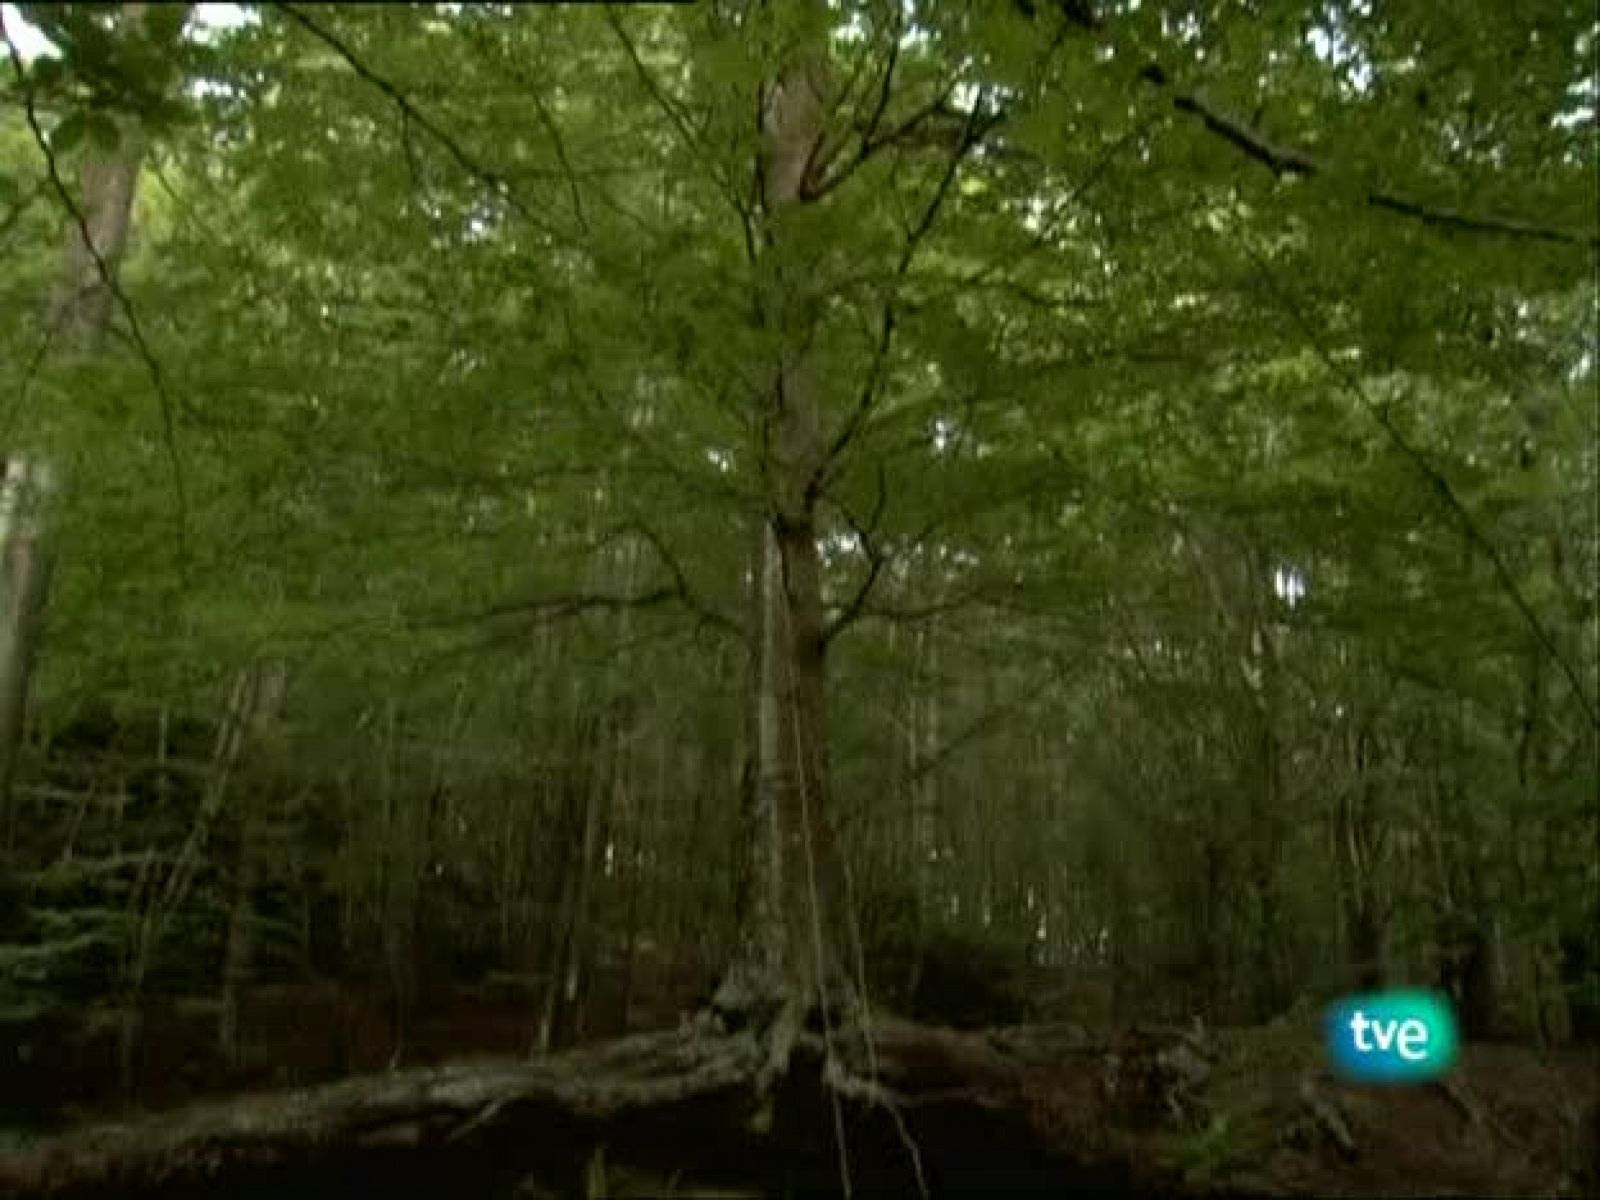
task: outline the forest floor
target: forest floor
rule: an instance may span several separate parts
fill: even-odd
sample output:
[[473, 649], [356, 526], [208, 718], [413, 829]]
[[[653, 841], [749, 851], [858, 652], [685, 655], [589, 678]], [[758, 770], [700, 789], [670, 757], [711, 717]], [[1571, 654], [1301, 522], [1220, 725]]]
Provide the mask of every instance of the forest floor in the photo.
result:
[[1511, 1044], [1466, 1044], [1453, 1074], [1439, 1084], [1403, 1087], [1364, 1087], [1336, 1082], [1325, 1070], [1320, 1031], [1314, 1019], [1223, 1031], [1216, 1036], [1216, 1069], [1205, 1090], [1205, 1117], [1191, 1131], [1167, 1136], [1164, 1150], [1193, 1183], [1269, 1195], [1421, 1196], [1590, 1196], [1600, 1194], [1600, 1047], [1544, 1052]]
[[[1542, 1054], [1524, 1046], [1470, 1043], [1445, 1083], [1407, 1088], [1354, 1088], [1325, 1073], [1315, 1015], [1244, 1028], [1025, 1026], [987, 1032], [954, 1032], [895, 1021], [877, 1022], [876, 1044], [843, 1052], [864, 1080], [867, 1064], [905, 1107], [905, 1123], [888, 1135], [870, 1095], [831, 1084], [814, 1039], [814, 1063], [789, 1102], [811, 1111], [778, 1139], [793, 1152], [834, 1129], [826, 1104], [791, 1099], [805, 1090], [846, 1096], [859, 1168], [907, 1155], [902, 1144], [920, 1144], [934, 1196], [1022, 1190], [1181, 1191], [1190, 1195], [1579, 1196], [1600, 1193], [1600, 1049], [1576, 1049]], [[265, 989], [251, 1001], [253, 1051], [234, 1074], [220, 1068], [203, 1012], [169, 1012], [147, 1028], [138, 1108], [117, 1101], [114, 1039], [105, 1032], [37, 1046], [26, 1056], [38, 1070], [0, 1074], [12, 1126], [25, 1108], [48, 1124], [7, 1133], [0, 1113], [0, 1195], [98, 1195], [127, 1193], [47, 1181], [71, 1179], [86, 1146], [192, 1142], [197, 1129], [370, 1128], [375, 1110], [391, 1125], [400, 1111], [436, 1129], [439, 1112], [460, 1110], [444, 1142], [502, 1121], [520, 1106], [524, 1123], [555, 1112], [553, 1143], [584, 1141], [569, 1121], [589, 1119], [621, 1095], [603, 1080], [648, 1080], [654, 1122], [632, 1142], [672, 1145], [674, 1121], [685, 1121], [682, 1145], [722, 1137], [705, 1131], [724, 1118], [731, 1061], [681, 1022], [674, 1030], [544, 1058], [534, 1075], [511, 1077], [529, 1039], [526, 999], [506, 990], [479, 990], [443, 997], [407, 1036], [402, 1067], [393, 1063], [381, 1011], [357, 1005], [328, 989]], [[606, 1182], [480, 1193], [533, 1196], [579, 1192], [615, 1195], [769, 1194], [771, 1183], [754, 1184], [733, 1162], [746, 1160], [731, 1148], [715, 1192], [691, 1190], [681, 1179], [705, 1179], [704, 1162], [686, 1164], [682, 1178], [665, 1159], [641, 1166], [614, 1141]], [[918, 1189], [910, 1175], [857, 1188], [857, 1196]], [[673, 1025], [676, 1013], [640, 1010], [629, 1024]], [[235, 1195], [232, 1183], [215, 1192], [147, 1190], [142, 1194]], [[834, 1170], [830, 1155], [810, 1165], [813, 1181]], [[663, 1090], [664, 1077], [679, 1071], [685, 1086]]]

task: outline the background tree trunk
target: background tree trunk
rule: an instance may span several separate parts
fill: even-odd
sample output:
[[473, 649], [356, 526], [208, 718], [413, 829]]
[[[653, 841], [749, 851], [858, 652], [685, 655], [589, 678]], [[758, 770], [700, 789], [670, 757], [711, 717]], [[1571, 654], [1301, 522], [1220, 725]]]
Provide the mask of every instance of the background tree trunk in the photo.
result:
[[[240, 794], [238, 818], [238, 845], [234, 871], [233, 890], [224, 950], [218, 1041], [226, 1062], [237, 1070], [243, 1058], [240, 1012], [242, 991], [252, 978], [255, 958], [255, 891], [259, 874], [260, 834], [267, 815], [262, 811], [264, 799], [248, 786]], [[285, 663], [273, 662], [247, 667], [247, 727], [240, 740], [240, 750], [259, 741], [263, 728], [280, 717], [287, 678]]]
[[[148, 147], [148, 136], [136, 119], [126, 118], [116, 121], [119, 139], [113, 148], [90, 143], [85, 149], [80, 171], [81, 205], [76, 217], [68, 219], [66, 268], [60, 291], [54, 301], [52, 325], [71, 350], [88, 355], [96, 354], [104, 342], [112, 315], [115, 290], [130, 239], [140, 170]], [[147, 4], [129, 3], [121, 6], [120, 26], [126, 35], [137, 35], [145, 24]]]
[[49, 550], [43, 539], [40, 512], [48, 502], [53, 483], [48, 465], [17, 454], [6, 459], [0, 490], [0, 856], [12, 850], [16, 832], [16, 809], [13, 787], [17, 757], [23, 744], [28, 689], [50, 569]]

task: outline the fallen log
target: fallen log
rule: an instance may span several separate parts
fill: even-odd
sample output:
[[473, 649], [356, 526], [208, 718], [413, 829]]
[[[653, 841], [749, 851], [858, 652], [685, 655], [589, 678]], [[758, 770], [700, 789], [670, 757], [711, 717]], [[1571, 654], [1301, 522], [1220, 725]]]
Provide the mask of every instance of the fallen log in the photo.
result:
[[[764, 1100], [753, 1083], [769, 1060], [758, 1036], [696, 1025], [529, 1061], [493, 1059], [358, 1078], [314, 1088], [224, 1099], [180, 1111], [74, 1130], [0, 1158], [0, 1195], [58, 1200], [110, 1197], [342, 1197], [369, 1194], [532, 1197], [554, 1195], [696, 1194], [690, 1185], [729, 1194], [992, 1195], [1084, 1189], [1124, 1194], [1171, 1185], [1148, 1177], [1135, 1146], [1084, 1113], [1096, 1110], [1104, 1063], [1113, 1058], [1124, 1072], [1131, 1053], [1079, 1039], [1068, 1047], [1019, 1030], [1002, 1038], [879, 1020], [826, 1035], [810, 1029], [797, 1037], [784, 1074]], [[1032, 1083], [1047, 1044], [1054, 1072], [1068, 1072], [1082, 1103], [1041, 1103]]]

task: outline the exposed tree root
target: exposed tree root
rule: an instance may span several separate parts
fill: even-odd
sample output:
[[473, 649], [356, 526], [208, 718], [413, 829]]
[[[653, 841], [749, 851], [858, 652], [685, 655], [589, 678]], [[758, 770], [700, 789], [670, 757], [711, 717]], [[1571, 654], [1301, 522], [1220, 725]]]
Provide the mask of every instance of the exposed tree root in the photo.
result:
[[1438, 1089], [1349, 1088], [1307, 1067], [1304, 1053], [1284, 1054], [1283, 1031], [1148, 1027], [1094, 1033], [1070, 1026], [1033, 1026], [972, 1034], [889, 1019], [855, 1022], [824, 1034], [812, 1011], [779, 1004], [761, 1012], [713, 1007], [679, 1029], [530, 1061], [491, 1059], [361, 1078], [308, 1090], [235, 1097], [176, 1112], [78, 1130], [0, 1156], [0, 1197], [199, 1197], [309, 1200], [388, 1195], [535, 1200], [552, 1197], [779, 1196], [1215, 1195], [1594, 1194], [1593, 1075], [1573, 1063], [1545, 1064], [1510, 1048], [1490, 1047], [1465, 1055], [1456, 1084], [1483, 1123], [1439, 1100]]
[[[487, 1060], [357, 1079], [312, 1089], [235, 1098], [175, 1113], [72, 1132], [0, 1160], [0, 1194], [33, 1197], [348, 1196], [403, 1184], [405, 1195], [486, 1196], [689, 1194], [710, 1185], [747, 1194], [977, 1195], [1086, 1188], [1128, 1194], [1140, 1182], [1134, 1153], [1094, 1123], [1063, 1121], [1029, 1091], [1030, 1063], [1056, 1030], [989, 1038], [889, 1020], [823, 1035], [794, 1021], [728, 1031], [713, 1017], [669, 1033], [642, 1036], [533, 1061]], [[1053, 1071], [1082, 1069], [1085, 1083], [1095, 1089], [1111, 1049], [1080, 1042], [1064, 1064], [1056, 1043]]]

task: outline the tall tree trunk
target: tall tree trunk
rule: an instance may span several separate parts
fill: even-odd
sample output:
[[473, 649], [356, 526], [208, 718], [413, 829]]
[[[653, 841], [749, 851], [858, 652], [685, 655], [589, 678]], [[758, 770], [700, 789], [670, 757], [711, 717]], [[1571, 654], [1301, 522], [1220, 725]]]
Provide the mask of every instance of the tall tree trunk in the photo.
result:
[[[48, 551], [42, 542], [38, 514], [53, 485], [50, 466], [15, 451], [5, 457], [4, 483], [0, 487], [0, 696], [0, 852], [9, 853], [15, 833], [15, 807], [11, 789], [24, 730], [28, 690], [39, 618], [44, 605], [50, 566]], [[112, 292], [128, 243], [137, 178], [146, 139], [135, 121], [119, 123], [120, 140], [112, 150], [89, 146], [81, 167], [81, 204], [75, 217], [68, 222], [63, 283], [48, 302], [46, 320], [69, 353], [93, 355], [102, 344], [110, 320]], [[123, 6], [123, 28], [134, 32], [144, 19], [144, 4]]]
[[[1256, 1020], [1264, 1020], [1277, 1014], [1287, 1004], [1290, 979], [1282, 960], [1284, 949], [1278, 878], [1282, 849], [1286, 791], [1283, 774], [1283, 739], [1280, 727], [1284, 696], [1280, 682], [1276, 635], [1269, 621], [1252, 616], [1250, 654], [1254, 661], [1255, 739], [1256, 775], [1249, 792], [1252, 799], [1250, 863], [1251, 885], [1255, 893], [1251, 1002]], [[1265, 578], [1265, 570], [1252, 570], [1252, 579]], [[1253, 608], [1259, 600], [1252, 594]]]
[[415, 806], [418, 801], [405, 785], [407, 768], [398, 703], [391, 698], [386, 704], [382, 802], [384, 814], [378, 895], [389, 1029], [389, 1065], [394, 1068], [403, 1060], [416, 1000], [417, 984], [417, 908], [420, 877]]
[[[119, 137], [116, 146], [104, 147], [91, 143], [84, 150], [80, 169], [81, 201], [77, 212], [68, 222], [65, 270], [60, 289], [51, 304], [51, 325], [71, 351], [93, 356], [103, 344], [113, 311], [114, 295], [129, 242], [139, 174], [148, 146], [148, 136], [137, 120], [128, 116], [116, 122]], [[126, 3], [121, 6], [120, 25], [124, 37], [138, 37], [148, 29], [162, 40], [177, 41], [190, 5], [176, 5], [157, 16], [146, 3]]]
[[[251, 670], [236, 673], [217, 732], [204, 789], [190, 829], [166, 873], [142, 877], [129, 910], [134, 919], [122, 966], [119, 1041], [119, 1072], [124, 1093], [130, 1095], [136, 1083], [143, 1014], [144, 986], [158, 957], [170, 925], [190, 895], [190, 889], [202, 869], [212, 830], [223, 810], [252, 719], [257, 693]], [[166, 758], [164, 729], [158, 762]]]
[[[52, 324], [68, 346], [84, 354], [95, 354], [103, 344], [110, 323], [115, 288], [130, 235], [138, 175], [146, 147], [144, 135], [132, 121], [119, 124], [120, 141], [113, 150], [90, 148], [81, 167], [82, 207], [68, 231], [67, 272], [55, 303]], [[143, 6], [127, 6], [135, 11]]]
[[[236, 1070], [243, 1060], [239, 1001], [244, 988], [250, 981], [254, 970], [256, 917], [254, 905], [260, 854], [258, 843], [262, 821], [261, 798], [253, 787], [245, 787], [239, 801], [239, 839], [234, 872], [234, 886], [224, 950], [218, 1034], [220, 1048], [228, 1065]], [[281, 661], [247, 667], [249, 729], [245, 731], [240, 745], [257, 740], [264, 726], [279, 717], [286, 684], [286, 666]]]
[[[607, 739], [612, 736], [610, 722], [603, 716], [578, 718], [569, 754], [582, 771], [565, 782], [567, 811], [561, 827], [569, 842], [552, 847], [561, 866], [552, 899], [551, 927], [546, 954], [542, 956], [544, 990], [531, 1053], [542, 1055], [569, 1043], [576, 1031], [587, 939], [592, 875], [600, 836], [606, 780], [603, 766]], [[574, 710], [580, 710], [583, 700], [574, 694]]]
[[[87, 356], [100, 352], [112, 316], [112, 301], [130, 236], [138, 176], [146, 149], [146, 135], [135, 120], [118, 121], [119, 140], [115, 148], [87, 147], [80, 170], [81, 206], [68, 225], [65, 278], [53, 303], [50, 323], [69, 352]], [[164, 916], [149, 912], [140, 924], [119, 1035], [119, 1072], [125, 1093], [133, 1088], [144, 978]], [[122, 30], [136, 34], [146, 18], [146, 4], [124, 4], [121, 16]], [[179, 873], [176, 867], [168, 883], [176, 882]]]
[[813, 1005], [825, 1000], [839, 976], [835, 923], [842, 895], [842, 871], [828, 820], [828, 771], [820, 563], [816, 535], [816, 484], [824, 460], [815, 369], [807, 348], [815, 317], [814, 264], [788, 226], [805, 199], [805, 182], [824, 132], [822, 50], [814, 35], [792, 49], [767, 97], [763, 128], [765, 210], [760, 262], [762, 323], [777, 336], [776, 361], [756, 425], [763, 478], [770, 480], [753, 577], [752, 650], [755, 656], [754, 752], [743, 849], [744, 904], [734, 962], [713, 1003], [773, 1030], [771, 1066], [781, 1071], [791, 1034]]
[[1385, 983], [1383, 926], [1376, 893], [1376, 859], [1381, 850], [1382, 827], [1378, 815], [1378, 740], [1365, 718], [1349, 735], [1351, 766], [1349, 782], [1338, 797], [1334, 823], [1335, 859], [1337, 863], [1344, 938], [1345, 972], [1350, 983], [1365, 990], [1379, 989]]
[[937, 822], [940, 811], [940, 771], [932, 765], [940, 749], [940, 692], [937, 648], [930, 631], [920, 630], [915, 636], [915, 687], [911, 702], [912, 769], [917, 772], [911, 797], [911, 817], [905, 833], [910, 842], [914, 891], [913, 930], [914, 944], [903, 995], [908, 999], [915, 996], [919, 985], [931, 912], [942, 898], [935, 889], [945, 873], [934, 869], [934, 857], [938, 849]]

